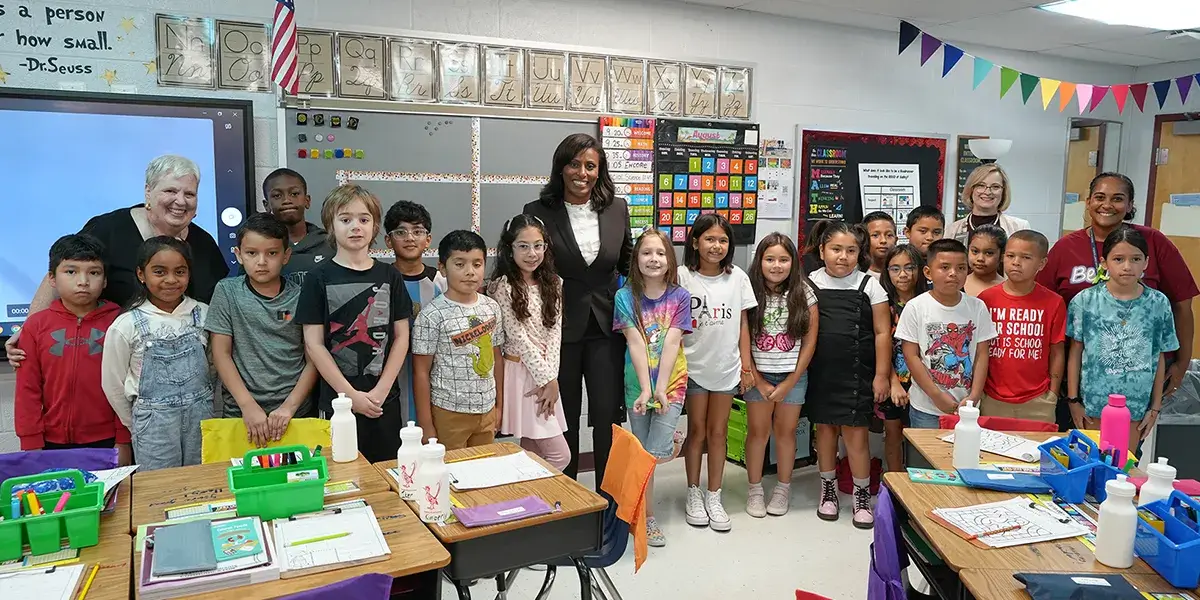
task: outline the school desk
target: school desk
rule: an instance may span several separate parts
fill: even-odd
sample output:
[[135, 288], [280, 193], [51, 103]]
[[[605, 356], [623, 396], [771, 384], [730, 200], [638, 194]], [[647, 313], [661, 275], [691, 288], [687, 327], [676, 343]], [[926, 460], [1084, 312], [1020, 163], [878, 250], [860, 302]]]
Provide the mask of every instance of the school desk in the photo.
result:
[[[233, 500], [228, 484], [227, 470], [232, 464], [227, 461], [186, 467], [133, 473], [132, 533], [136, 533], [137, 526], [164, 521], [166, 509], [220, 500]], [[352, 481], [362, 489], [357, 492], [326, 497], [328, 501], [385, 491], [389, 489], [387, 484], [367, 460], [360, 454], [356, 460], [348, 463], [336, 463], [327, 457], [329, 482]]]
[[[383, 573], [394, 577], [393, 592], [405, 591], [398, 597], [406, 599], [441, 600], [439, 569], [450, 563], [450, 554], [415, 515], [412, 510], [393, 493], [386, 491], [367, 495], [349, 494], [338, 498], [346, 500], [362, 497], [372, 507], [391, 552], [386, 560], [270, 582], [221, 590], [190, 597], [208, 600], [252, 600], [283, 596], [317, 588], [368, 573]], [[134, 565], [141, 564], [141, 551], [134, 553]]]
[[[940, 438], [953, 432], [953, 430], [941, 429], [926, 429], [904, 428], [904, 435], [906, 440], [905, 449], [906, 466], [910, 467], [948, 470], [953, 468], [953, 444], [942, 441]], [[1010, 432], [1005, 433], [1040, 442], [1053, 437], [1060, 437], [1066, 435], [1061, 433], [1041, 432]], [[1014, 459], [982, 451], [980, 459], [986, 462], [1021, 462]]]
[[[468, 528], [459, 523], [443, 526], [430, 524], [429, 528], [450, 552], [451, 562], [445, 572], [458, 589], [460, 599], [470, 600], [469, 581], [497, 576], [503, 577], [506, 572], [569, 557], [577, 566], [584, 600], [591, 599], [590, 571], [582, 566], [581, 556], [599, 548], [602, 541], [602, 521], [607, 502], [602, 497], [562, 474], [553, 477], [483, 489], [451, 492], [456, 500], [469, 507], [532, 496], [538, 496], [552, 506], [561, 502], [561, 511], [526, 519], [482, 527]], [[497, 456], [523, 451], [519, 446], [509, 443], [496, 444], [447, 452], [446, 459], [452, 460], [492, 453]], [[393, 460], [374, 464], [393, 490], [398, 491], [398, 484], [388, 472], [397, 462]], [[531, 452], [532, 457], [549, 470], [558, 472]]]
[[125, 600], [130, 598], [132, 566], [132, 538], [129, 533], [101, 536], [99, 545], [80, 550], [78, 563], [84, 567], [83, 571], [72, 598], [77, 598], [82, 590], [94, 565], [99, 564], [96, 576], [89, 589], [85, 600]]
[[128, 477], [119, 484], [115, 493], [117, 494], [114, 510], [110, 513], [101, 513], [99, 536], [120, 535], [130, 535], [134, 533], [131, 526], [131, 508], [133, 500], [133, 492], [132, 477]]
[[[1031, 597], [1025, 592], [1023, 584], [1012, 577], [1016, 571], [1000, 570], [965, 569], [960, 574], [965, 587], [972, 597], [978, 600], [1027, 600]], [[1165, 594], [1187, 591], [1175, 588], [1156, 574], [1127, 574], [1124, 578], [1141, 592]], [[1050, 572], [1042, 569], [1020, 572]]]

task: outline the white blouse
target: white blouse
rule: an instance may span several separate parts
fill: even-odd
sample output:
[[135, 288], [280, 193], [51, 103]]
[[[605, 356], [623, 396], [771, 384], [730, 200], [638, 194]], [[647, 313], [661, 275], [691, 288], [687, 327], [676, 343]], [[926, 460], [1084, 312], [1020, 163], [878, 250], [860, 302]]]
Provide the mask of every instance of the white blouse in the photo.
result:
[[598, 215], [591, 207], [590, 202], [580, 205], [565, 202], [568, 215], [573, 232], [582, 257], [587, 264], [591, 265], [597, 257], [600, 250], [600, 235]]

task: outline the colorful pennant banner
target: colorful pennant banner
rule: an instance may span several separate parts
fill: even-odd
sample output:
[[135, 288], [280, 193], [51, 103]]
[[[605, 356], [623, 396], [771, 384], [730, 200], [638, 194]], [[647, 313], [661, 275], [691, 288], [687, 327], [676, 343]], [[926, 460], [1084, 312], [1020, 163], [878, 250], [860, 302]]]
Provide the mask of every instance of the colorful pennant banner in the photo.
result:
[[[1152, 86], [1159, 110], [1163, 108], [1174, 81], [1181, 103], [1186, 103], [1193, 85], [1200, 89], [1200, 73], [1159, 81], [1119, 84], [1108, 86], [1074, 83], [1029, 74], [1000, 64], [1000, 97], [1003, 98], [1019, 81], [1023, 105], [1027, 104], [1034, 91], [1040, 87], [1043, 110], [1048, 110], [1056, 93], [1059, 97], [1058, 110], [1063, 112], [1070, 103], [1072, 96], [1076, 98], [1079, 114], [1094, 111], [1111, 92], [1120, 115], [1122, 115], [1131, 94], [1138, 110], [1144, 112], [1147, 95]], [[941, 48], [943, 53], [942, 74], [943, 79], [967, 56], [973, 61], [973, 90], [982, 84], [997, 65], [989, 60], [970, 54], [955, 45], [944, 42], [906, 21], [900, 21], [899, 54], [902, 54], [920, 38], [920, 62], [923, 67]]]

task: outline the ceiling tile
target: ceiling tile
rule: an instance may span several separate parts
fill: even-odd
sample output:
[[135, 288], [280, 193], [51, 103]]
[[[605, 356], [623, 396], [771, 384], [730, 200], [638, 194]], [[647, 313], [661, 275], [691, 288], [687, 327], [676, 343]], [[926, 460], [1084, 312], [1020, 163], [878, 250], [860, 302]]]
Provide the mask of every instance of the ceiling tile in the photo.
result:
[[1004, 13], [979, 17], [954, 23], [951, 27], [956, 31], [987, 32], [1004, 35], [1019, 33], [1024, 36], [1036, 36], [1044, 41], [1044, 48], [1087, 43], [1138, 36], [1148, 33], [1147, 29], [1134, 27], [1111, 25], [1085, 19], [1029, 8]]
[[1039, 53], [1101, 63], [1126, 65], [1131, 66], [1146, 66], [1162, 63], [1160, 59], [1108, 51], [1079, 46], [1067, 46], [1045, 50]]
[[1167, 39], [1165, 32], [1156, 32], [1131, 38], [1105, 40], [1086, 44], [1089, 47], [1121, 53], [1150, 57], [1166, 61], [1192, 60], [1200, 57], [1200, 40], [1186, 37]]
[[796, 18], [889, 31], [898, 31], [898, 21], [893, 17], [815, 4], [793, 0], [753, 0], [738, 8], [754, 11]]
[[943, 24], [988, 15], [1002, 13], [1027, 6], [1026, 0], [802, 0], [806, 2], [825, 6], [846, 8], [857, 11], [907, 19], [916, 19], [931, 23]]
[[720, 7], [735, 8], [740, 6], [746, 4], [748, 0], [679, 0], [685, 3]]

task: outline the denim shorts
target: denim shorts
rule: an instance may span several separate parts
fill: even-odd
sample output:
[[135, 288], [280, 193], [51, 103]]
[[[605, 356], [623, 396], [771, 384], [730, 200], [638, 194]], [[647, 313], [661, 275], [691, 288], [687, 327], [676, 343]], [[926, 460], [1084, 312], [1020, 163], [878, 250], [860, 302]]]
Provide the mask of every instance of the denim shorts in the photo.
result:
[[909, 427], [917, 429], [940, 429], [939, 416], [923, 412], [913, 407], [909, 410]]
[[[800, 377], [789, 393], [781, 401], [781, 403], [790, 405], [801, 406], [805, 403], [808, 380], [807, 373], [803, 373]], [[763, 379], [768, 383], [774, 386], [780, 385], [792, 373], [760, 373]], [[767, 400], [759, 393], [757, 387], [752, 387], [741, 396], [745, 402], [758, 402]]]
[[740, 390], [738, 385], [729, 390], [709, 390], [701, 386], [691, 378], [689, 376], [687, 383], [687, 388], [686, 393], [689, 395], [703, 393], [710, 393], [730, 395], [737, 395]]
[[642, 444], [645, 450], [657, 459], [665, 459], [675, 457], [674, 438], [683, 407], [682, 403], [668, 403], [668, 410], [664, 413], [656, 409], [647, 408], [646, 413], [639, 415], [630, 408], [628, 414], [631, 431]]

